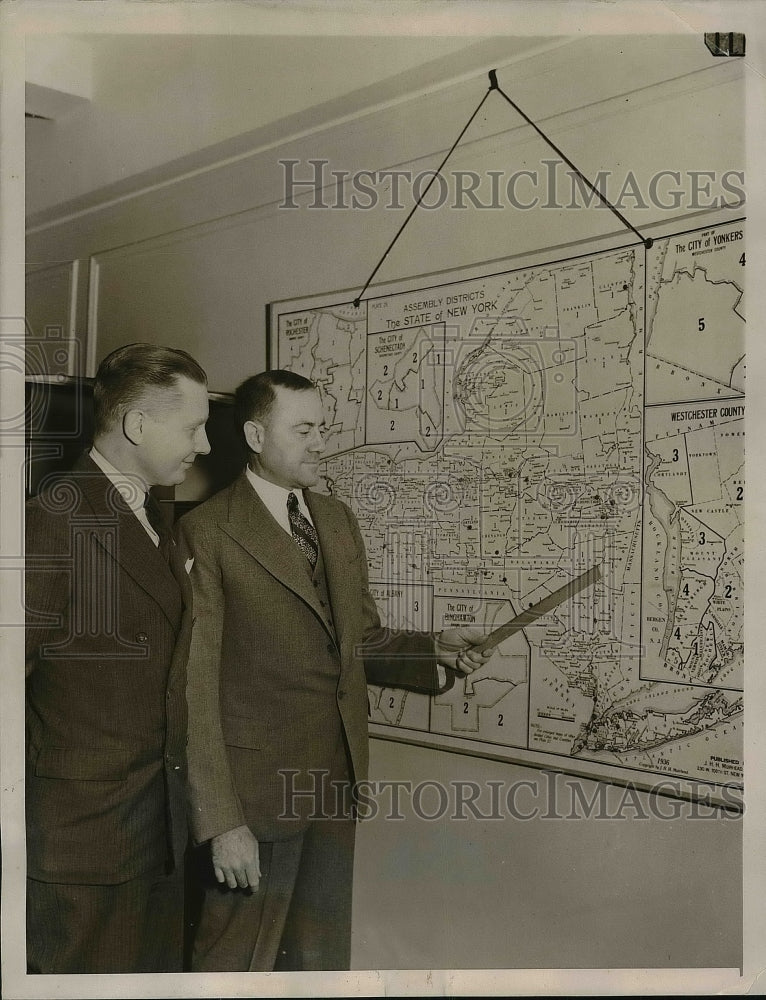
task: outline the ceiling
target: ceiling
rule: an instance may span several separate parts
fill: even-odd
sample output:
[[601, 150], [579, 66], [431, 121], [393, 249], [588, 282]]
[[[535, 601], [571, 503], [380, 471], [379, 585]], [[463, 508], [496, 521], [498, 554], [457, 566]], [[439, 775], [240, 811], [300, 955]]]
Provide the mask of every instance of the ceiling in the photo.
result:
[[29, 36], [26, 59], [26, 111], [39, 117], [27, 118], [27, 216], [35, 222], [92, 200], [96, 191], [107, 197], [152, 171], [154, 176], [193, 169], [264, 143], [276, 143], [379, 106], [395, 102], [477, 71], [506, 64], [564, 41], [553, 37], [390, 36], [178, 35], [50, 35]]

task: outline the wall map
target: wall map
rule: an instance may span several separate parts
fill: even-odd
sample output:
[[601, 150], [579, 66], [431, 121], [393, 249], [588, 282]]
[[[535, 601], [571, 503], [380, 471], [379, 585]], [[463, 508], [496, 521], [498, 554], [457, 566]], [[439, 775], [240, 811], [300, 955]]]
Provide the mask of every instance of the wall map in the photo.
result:
[[493, 629], [597, 564], [602, 579], [502, 643], [487, 665], [435, 698], [389, 689], [369, 688], [371, 733], [384, 736], [737, 804], [742, 783], [744, 414], [744, 221], [740, 219], [658, 237], [647, 250], [642, 244], [587, 252], [527, 267], [492, 265], [492, 274], [458, 273], [378, 288], [356, 308], [347, 294], [277, 303], [270, 308], [270, 364], [305, 374], [320, 386], [330, 429], [320, 488], [348, 502], [358, 518], [367, 546], [373, 590], [385, 624], [428, 630], [463, 622]]

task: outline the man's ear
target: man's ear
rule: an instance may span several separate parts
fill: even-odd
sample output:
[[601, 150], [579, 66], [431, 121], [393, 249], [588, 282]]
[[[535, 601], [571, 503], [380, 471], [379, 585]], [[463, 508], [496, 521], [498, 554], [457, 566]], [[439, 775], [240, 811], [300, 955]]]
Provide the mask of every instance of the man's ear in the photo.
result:
[[144, 415], [142, 411], [136, 409], [132, 409], [126, 411], [123, 417], [123, 433], [128, 440], [135, 445], [139, 444], [143, 438], [144, 420]]
[[264, 431], [263, 426], [260, 422], [254, 421], [246, 421], [243, 426], [244, 435], [248, 446], [251, 451], [260, 454], [263, 448], [264, 438]]

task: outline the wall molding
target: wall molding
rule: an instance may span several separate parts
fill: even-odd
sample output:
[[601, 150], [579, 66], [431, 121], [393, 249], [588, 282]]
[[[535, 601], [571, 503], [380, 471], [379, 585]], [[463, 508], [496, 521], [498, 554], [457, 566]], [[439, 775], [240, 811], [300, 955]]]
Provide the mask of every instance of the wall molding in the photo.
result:
[[[338, 128], [375, 114], [393, 109], [427, 95], [435, 95], [454, 86], [468, 83], [498, 67], [506, 68], [579, 41], [576, 37], [565, 36], [541, 44], [533, 49], [504, 60], [496, 54], [480, 52], [480, 65], [434, 83], [424, 81], [424, 68], [445, 63], [448, 58], [458, 61], [458, 56], [446, 57], [354, 93], [318, 105], [266, 126], [203, 149], [50, 209], [44, 209], [30, 218], [28, 233], [36, 233], [161, 190], [170, 185], [189, 180], [268, 152], [290, 143], [299, 142], [328, 130]], [[377, 98], [351, 111], [345, 108], [365, 97]], [[401, 90], [408, 80], [416, 83], [413, 88]]]
[[[343, 148], [349, 124], [375, 135], [391, 114], [422, 106], [448, 107], [467, 96], [469, 83], [477, 83], [475, 94], [469, 95], [478, 101], [483, 91], [477, 86], [490, 68], [498, 68], [503, 89], [510, 92], [528, 86], [535, 76], [568, 75], [571, 66], [581, 59], [580, 47], [585, 44], [597, 44], [597, 39], [558, 38], [506, 61], [487, 64], [442, 81], [333, 117], [327, 110], [335, 101], [233, 140], [248, 147], [227, 156], [222, 150], [231, 150], [232, 140], [207, 149], [58, 207], [59, 214], [46, 218], [48, 210], [29, 219], [28, 236], [37, 235], [115, 209], [128, 210], [131, 204], [162, 195], [167, 189], [192, 184], [222, 170], [235, 177], [241, 168], [249, 168], [256, 180], [255, 200], [248, 208], [279, 201], [281, 193], [269, 185], [264, 167], [268, 154], [314, 138], [331, 139], [324, 145]], [[725, 84], [742, 77], [743, 69], [738, 60], [711, 60], [709, 65], [687, 68], [680, 64], [678, 74], [668, 78], [666, 67], [661, 74], [657, 67], [647, 67], [647, 82], [634, 87], [623, 85], [608, 96], [534, 118], [550, 135], [563, 134], [574, 128], [621, 112], [627, 100], [632, 110], [687, 93]], [[417, 162], [443, 154], [454, 137], [443, 129], [436, 129], [426, 138], [420, 151], [410, 143], [403, 151], [403, 155], [375, 165], [379, 169], [396, 169], [403, 163]], [[514, 111], [508, 106], [508, 127], [493, 134], [509, 136], [509, 147], [518, 140], [510, 138], [530, 129], [525, 123], [513, 124]], [[459, 148], [468, 149], [478, 140], [468, 139]], [[320, 114], [319, 121], [308, 122], [310, 116]], [[208, 161], [193, 166], [194, 159]], [[536, 74], [535, 65], [546, 67]], [[330, 138], [340, 136], [339, 144]]]

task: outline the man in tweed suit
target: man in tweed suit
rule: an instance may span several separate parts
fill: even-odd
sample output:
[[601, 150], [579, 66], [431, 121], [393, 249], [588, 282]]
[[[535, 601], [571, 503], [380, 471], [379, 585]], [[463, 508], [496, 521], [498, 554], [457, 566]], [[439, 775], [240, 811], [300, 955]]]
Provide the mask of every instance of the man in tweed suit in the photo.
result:
[[[196, 619], [189, 660], [189, 766], [192, 832], [197, 843], [209, 844], [209, 874], [194, 951], [194, 971], [348, 969], [350, 957], [351, 899], [355, 823], [338, 791], [366, 778], [368, 761], [366, 681], [430, 692], [441, 690], [456, 669], [467, 673], [486, 658], [469, 648], [482, 637], [473, 629], [448, 629], [437, 637], [382, 629], [368, 585], [366, 553], [356, 520], [346, 504], [308, 489], [316, 483], [325, 430], [321, 399], [313, 383], [294, 373], [277, 370], [249, 378], [236, 392], [235, 417], [250, 450], [249, 466], [232, 485], [182, 518], [179, 528], [185, 555], [194, 560], [191, 573]], [[289, 795], [291, 789], [317, 793]]]
[[205, 373], [186, 352], [136, 343], [113, 352], [101, 364], [94, 383], [94, 445], [73, 468], [28, 503], [26, 516], [27, 696], [27, 960], [30, 973], [116, 973], [181, 970], [183, 931], [183, 855], [187, 840], [185, 766], [186, 721], [185, 672], [191, 629], [191, 592], [182, 561], [148, 491], [150, 486], [180, 484], [197, 454], [210, 451], [205, 431], [208, 409]]

